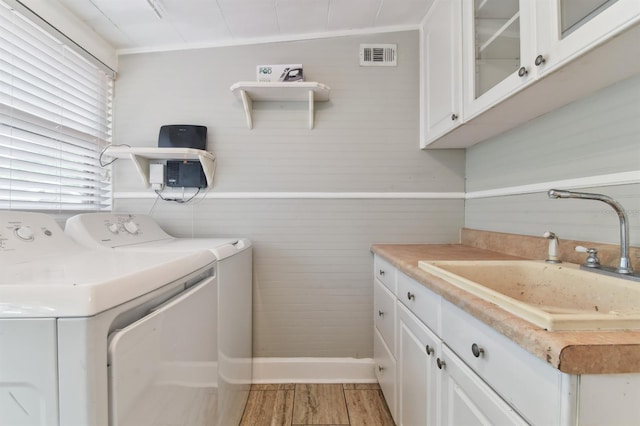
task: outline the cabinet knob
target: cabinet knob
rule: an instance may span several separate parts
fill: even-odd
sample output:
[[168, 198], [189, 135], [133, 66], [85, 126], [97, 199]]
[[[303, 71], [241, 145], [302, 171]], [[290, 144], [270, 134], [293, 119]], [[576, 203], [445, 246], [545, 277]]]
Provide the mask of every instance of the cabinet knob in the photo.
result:
[[437, 358], [436, 363], [439, 369], [445, 369], [446, 365], [446, 363], [445, 361], [440, 359], [441, 358]]
[[528, 69], [527, 71], [526, 67], [521, 67], [518, 71], [518, 75], [521, 77], [523, 77], [528, 74]]
[[409, 292], [407, 294], [407, 298], [410, 300], [415, 300], [415, 295], [413, 293]]
[[473, 355], [477, 358], [484, 355], [485, 352], [483, 348], [479, 347], [476, 343], [473, 343], [471, 349]]
[[386, 275], [385, 274], [385, 271], [382, 269], [379, 270], [379, 275], [382, 276]]
[[458, 115], [454, 113], [451, 116], [451, 120], [454, 121], [458, 119]]
[[385, 369], [383, 366], [379, 365], [378, 367], [378, 371], [381, 372]]
[[538, 55], [535, 59], [535, 65], [538, 66], [539, 66], [546, 62], [546, 60], [543, 55]]
[[434, 347], [433, 349], [430, 345], [426, 345], [425, 347], [427, 355], [432, 355], [434, 352]]
[[380, 310], [378, 312], [379, 317], [383, 317], [384, 316], [384, 312]]

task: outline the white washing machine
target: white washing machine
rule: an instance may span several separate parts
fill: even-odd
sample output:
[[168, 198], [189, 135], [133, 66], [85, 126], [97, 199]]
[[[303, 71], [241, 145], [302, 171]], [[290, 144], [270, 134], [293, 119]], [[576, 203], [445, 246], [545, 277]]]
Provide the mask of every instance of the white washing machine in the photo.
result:
[[87, 249], [70, 239], [52, 218], [43, 213], [0, 212], [0, 393], [0, 424], [4, 426], [40, 425], [45, 426], [83, 426], [206, 425], [215, 408], [215, 365], [211, 362], [216, 350], [210, 324], [216, 316], [210, 305], [215, 304], [217, 281], [215, 256], [209, 251], [194, 251], [190, 253], [126, 253]]
[[214, 325], [217, 337], [217, 382], [218, 386], [217, 423], [221, 426], [239, 425], [246, 404], [252, 379], [252, 245], [248, 239], [216, 238], [176, 238], [166, 233], [150, 216], [141, 214], [99, 213], [87, 213], [72, 217], [66, 223], [65, 232], [79, 243], [91, 248], [100, 248], [118, 252], [156, 252], [160, 253], [191, 252], [204, 249], [210, 250], [218, 260], [217, 267], [218, 288], [217, 293], [218, 307], [212, 307], [217, 313]]

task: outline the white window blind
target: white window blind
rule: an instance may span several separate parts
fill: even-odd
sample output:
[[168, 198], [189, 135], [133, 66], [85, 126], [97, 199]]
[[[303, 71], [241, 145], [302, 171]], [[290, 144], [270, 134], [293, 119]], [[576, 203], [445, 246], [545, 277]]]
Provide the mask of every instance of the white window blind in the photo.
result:
[[49, 210], [70, 211], [111, 209], [111, 185], [108, 177], [109, 169], [100, 166], [99, 157], [102, 149], [111, 142], [113, 82], [111, 75], [85, 59], [65, 44], [63, 37], [55, 37], [0, 1], [0, 209]]

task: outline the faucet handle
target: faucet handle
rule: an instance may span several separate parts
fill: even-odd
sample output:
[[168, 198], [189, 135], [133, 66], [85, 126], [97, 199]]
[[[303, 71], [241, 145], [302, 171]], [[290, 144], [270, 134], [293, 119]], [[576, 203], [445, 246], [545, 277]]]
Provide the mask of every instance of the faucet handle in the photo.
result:
[[577, 252], [586, 253], [588, 254], [584, 264], [585, 267], [594, 268], [600, 268], [600, 261], [597, 255], [597, 248], [589, 248], [582, 246], [577, 246], [573, 249]]

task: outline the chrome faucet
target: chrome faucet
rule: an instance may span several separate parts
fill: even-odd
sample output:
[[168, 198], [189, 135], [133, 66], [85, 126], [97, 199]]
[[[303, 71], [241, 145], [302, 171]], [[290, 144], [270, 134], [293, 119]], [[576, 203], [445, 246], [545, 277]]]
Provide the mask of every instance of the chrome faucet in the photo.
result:
[[605, 202], [613, 208], [618, 215], [620, 223], [620, 257], [619, 264], [615, 271], [620, 274], [632, 274], [633, 272], [629, 256], [629, 227], [626, 213], [622, 205], [612, 198], [608, 196], [600, 194], [576, 192], [552, 189], [548, 190], [548, 197], [553, 199], [562, 198], [572, 198], [594, 200]]

